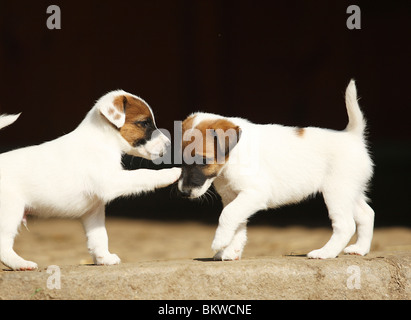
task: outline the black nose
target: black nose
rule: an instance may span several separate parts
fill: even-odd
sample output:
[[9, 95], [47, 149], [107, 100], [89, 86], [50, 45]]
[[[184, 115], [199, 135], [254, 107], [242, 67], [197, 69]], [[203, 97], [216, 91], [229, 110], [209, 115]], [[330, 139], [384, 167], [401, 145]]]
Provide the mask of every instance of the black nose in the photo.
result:
[[191, 194], [191, 190], [189, 189], [182, 189], [184, 190], [180, 190], [180, 195], [183, 197], [190, 197]]

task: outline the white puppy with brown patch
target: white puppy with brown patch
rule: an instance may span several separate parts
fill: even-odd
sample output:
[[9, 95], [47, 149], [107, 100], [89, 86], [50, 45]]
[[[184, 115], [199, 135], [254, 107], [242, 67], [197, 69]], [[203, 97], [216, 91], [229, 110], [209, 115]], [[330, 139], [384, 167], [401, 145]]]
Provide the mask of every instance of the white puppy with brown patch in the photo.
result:
[[[78, 127], [72, 132], [52, 141], [36, 146], [32, 146], [0, 154], [0, 259], [2, 263], [14, 270], [28, 270], [35, 269], [37, 265], [18, 256], [12, 248], [20, 224], [25, 222], [26, 214], [44, 217], [56, 216], [60, 217], [81, 218], [87, 237], [88, 249], [96, 264], [110, 265], [120, 263], [119, 257], [108, 250], [108, 239], [105, 227], [105, 204], [118, 197], [137, 194], [166, 186], [176, 181], [182, 172], [180, 168], [153, 170], [142, 169], [130, 171], [123, 170], [120, 157], [125, 153], [150, 159], [157, 158], [165, 152], [171, 141], [157, 129], [152, 110], [145, 101], [138, 97], [118, 89], [109, 93], [100, 98]], [[0, 119], [0, 129], [17, 120], [18, 115], [2, 115]]]
[[368, 153], [364, 133], [366, 124], [358, 104], [355, 84], [352, 80], [346, 89], [346, 106], [350, 122], [344, 131], [337, 131], [312, 127], [304, 128], [288, 127], [280, 125], [259, 125], [240, 118], [228, 118], [212, 114], [196, 113], [188, 117], [183, 123], [183, 154], [184, 162], [178, 187], [183, 196], [194, 198], [202, 196], [213, 183], [217, 191], [221, 196], [224, 208], [221, 214], [212, 247], [216, 251], [215, 260], [231, 260], [240, 259], [247, 239], [246, 232], [246, 224], [249, 217], [258, 211], [300, 201], [318, 192], [322, 193], [327, 206], [333, 229], [332, 237], [323, 248], [308, 253], [307, 257], [323, 259], [336, 257], [348, 243], [357, 228], [358, 236], [357, 242], [344, 250], [345, 253], [362, 255], [369, 253], [373, 232], [374, 212], [367, 203], [365, 193], [373, 172], [373, 164]]

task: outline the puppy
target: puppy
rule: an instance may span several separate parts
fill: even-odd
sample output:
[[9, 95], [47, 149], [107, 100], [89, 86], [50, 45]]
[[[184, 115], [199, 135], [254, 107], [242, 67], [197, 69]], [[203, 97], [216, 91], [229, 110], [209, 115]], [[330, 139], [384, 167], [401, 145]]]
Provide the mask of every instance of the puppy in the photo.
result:
[[337, 131], [312, 127], [301, 128], [278, 125], [259, 125], [240, 118], [228, 118], [213, 114], [201, 113], [192, 114], [183, 123], [183, 155], [184, 163], [177, 187], [183, 196], [193, 198], [201, 197], [213, 183], [216, 190], [221, 196], [224, 208], [220, 216], [212, 247], [217, 252], [214, 258], [218, 260], [235, 260], [240, 258], [247, 239], [246, 232], [247, 219], [258, 211], [298, 202], [318, 192], [322, 193], [332, 222], [333, 232], [331, 239], [320, 249], [307, 253], [309, 258], [323, 259], [336, 257], [348, 243], [357, 228], [358, 242], [344, 249], [344, 253], [363, 255], [369, 253], [373, 232], [374, 212], [367, 203], [366, 193], [367, 185], [373, 174], [373, 164], [368, 153], [364, 133], [366, 124], [358, 104], [355, 84], [352, 80], [347, 87], [345, 99], [349, 122], [345, 130]]
[[[157, 129], [152, 110], [144, 100], [122, 90], [109, 92], [100, 98], [75, 130], [55, 140], [41, 144], [7, 152], [0, 155], [0, 259], [3, 264], [14, 270], [34, 270], [37, 265], [18, 256], [12, 248], [20, 223], [25, 223], [26, 215], [46, 217], [56, 216], [60, 217], [81, 218], [86, 233], [88, 249], [93, 258], [95, 264], [110, 265], [117, 264], [121, 261], [118, 256], [108, 251], [108, 239], [105, 227], [105, 204], [118, 197], [138, 194], [166, 186], [176, 181], [181, 173], [181, 169], [177, 168], [158, 170], [149, 170], [143, 169], [131, 171], [122, 170], [121, 157], [124, 153], [149, 159], [154, 159], [161, 156], [170, 144], [169, 139]], [[0, 128], [11, 125], [20, 115], [2, 115], [0, 119]]]

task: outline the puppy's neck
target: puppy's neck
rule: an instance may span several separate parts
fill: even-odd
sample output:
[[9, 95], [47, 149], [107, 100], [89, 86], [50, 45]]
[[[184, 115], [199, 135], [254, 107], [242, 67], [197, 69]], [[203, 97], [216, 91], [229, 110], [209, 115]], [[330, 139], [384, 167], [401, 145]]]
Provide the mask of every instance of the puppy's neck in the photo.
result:
[[110, 145], [114, 150], [118, 150], [119, 153], [125, 153], [124, 148], [128, 147], [126, 141], [122, 141], [119, 130], [108, 121], [105, 118], [96, 108], [92, 108], [83, 120], [75, 130], [80, 133], [82, 139], [91, 139], [96, 143], [106, 145]]

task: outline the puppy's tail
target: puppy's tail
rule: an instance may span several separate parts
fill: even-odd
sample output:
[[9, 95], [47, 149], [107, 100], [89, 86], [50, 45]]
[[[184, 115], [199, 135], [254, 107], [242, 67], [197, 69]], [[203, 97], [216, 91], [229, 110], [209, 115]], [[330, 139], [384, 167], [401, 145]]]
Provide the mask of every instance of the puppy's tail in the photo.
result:
[[361, 111], [358, 103], [356, 86], [355, 85], [355, 81], [352, 79], [348, 85], [346, 90], [345, 97], [346, 105], [349, 121], [349, 122], [345, 130], [353, 133], [360, 136], [363, 136], [366, 126], [366, 122]]
[[13, 123], [17, 120], [21, 113], [13, 115], [8, 115], [6, 114], [0, 115], [0, 129], [1, 129], [12, 124]]

